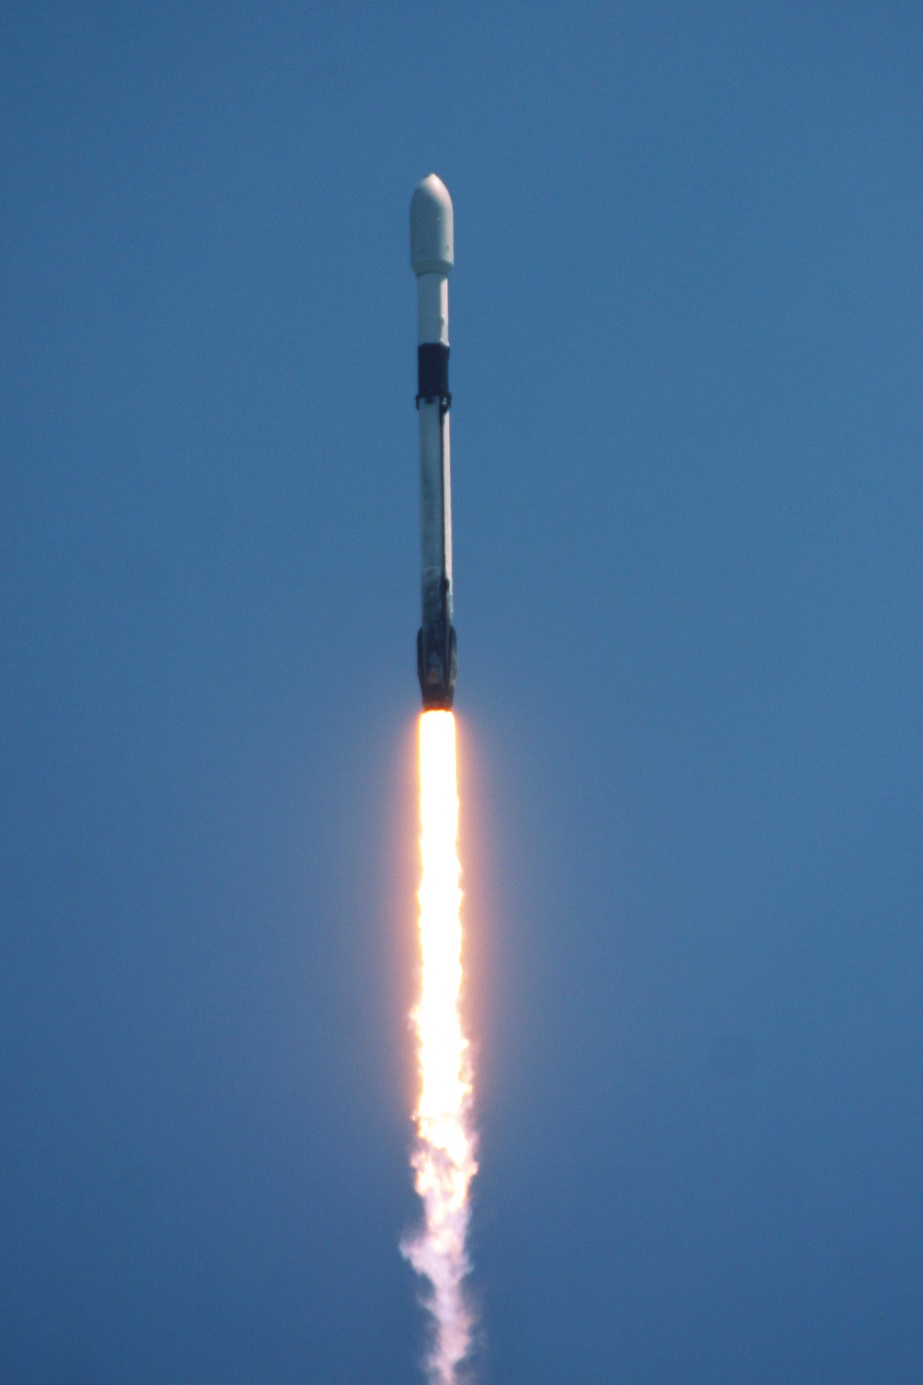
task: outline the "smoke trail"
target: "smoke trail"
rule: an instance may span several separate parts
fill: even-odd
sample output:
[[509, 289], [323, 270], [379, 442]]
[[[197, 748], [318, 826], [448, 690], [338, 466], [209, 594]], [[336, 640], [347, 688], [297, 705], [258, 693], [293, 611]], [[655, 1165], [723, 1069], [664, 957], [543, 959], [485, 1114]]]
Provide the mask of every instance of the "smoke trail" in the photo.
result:
[[416, 1190], [424, 1203], [425, 1220], [421, 1232], [403, 1242], [400, 1250], [430, 1286], [426, 1301], [434, 1320], [435, 1336], [427, 1364], [433, 1385], [455, 1385], [458, 1367], [470, 1350], [473, 1322], [462, 1284], [470, 1267], [465, 1246], [469, 1219], [468, 1190], [477, 1168], [471, 1114], [472, 1083], [467, 1041], [460, 1026], [459, 997], [462, 980], [462, 949], [460, 869], [457, 853], [458, 796], [457, 791], [455, 721], [452, 712], [428, 711], [420, 719], [420, 793], [422, 879], [419, 892], [422, 980], [420, 997], [412, 1015], [418, 1039], [420, 1093], [415, 1115], [417, 1142], [412, 1158]]

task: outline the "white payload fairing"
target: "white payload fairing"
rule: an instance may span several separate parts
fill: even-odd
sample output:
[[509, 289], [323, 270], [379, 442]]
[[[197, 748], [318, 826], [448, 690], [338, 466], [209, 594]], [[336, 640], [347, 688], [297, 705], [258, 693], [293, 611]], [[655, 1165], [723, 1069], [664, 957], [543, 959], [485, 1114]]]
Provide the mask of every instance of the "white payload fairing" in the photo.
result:
[[416, 399], [420, 426], [422, 624], [417, 639], [417, 664], [424, 709], [452, 709], [456, 676], [456, 638], [453, 621], [450, 450], [448, 363], [449, 359], [448, 310], [448, 276], [454, 264], [453, 206], [448, 191], [437, 175], [431, 173], [416, 186], [411, 203], [411, 262], [418, 286], [418, 390]]

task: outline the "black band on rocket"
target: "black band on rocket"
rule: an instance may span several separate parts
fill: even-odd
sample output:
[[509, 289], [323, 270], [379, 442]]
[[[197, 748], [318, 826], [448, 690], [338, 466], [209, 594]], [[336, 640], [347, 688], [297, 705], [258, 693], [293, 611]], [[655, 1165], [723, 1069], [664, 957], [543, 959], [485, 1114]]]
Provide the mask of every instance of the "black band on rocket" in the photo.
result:
[[418, 346], [418, 384], [417, 405], [422, 400], [440, 399], [448, 407], [452, 401], [448, 386], [449, 347], [441, 343], [423, 343]]

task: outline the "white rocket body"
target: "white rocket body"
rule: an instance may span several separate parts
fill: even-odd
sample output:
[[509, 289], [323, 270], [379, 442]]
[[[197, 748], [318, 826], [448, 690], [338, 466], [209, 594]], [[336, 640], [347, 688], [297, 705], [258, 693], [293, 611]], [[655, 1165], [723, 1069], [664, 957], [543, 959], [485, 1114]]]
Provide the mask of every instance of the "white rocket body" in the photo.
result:
[[448, 276], [454, 264], [453, 206], [447, 190], [436, 174], [431, 174], [416, 187], [411, 204], [411, 264], [418, 281], [418, 407], [420, 430], [422, 624], [418, 637], [418, 675], [425, 708], [452, 708], [456, 674], [456, 642], [453, 624], [451, 500], [448, 366], [449, 352], [448, 315]]

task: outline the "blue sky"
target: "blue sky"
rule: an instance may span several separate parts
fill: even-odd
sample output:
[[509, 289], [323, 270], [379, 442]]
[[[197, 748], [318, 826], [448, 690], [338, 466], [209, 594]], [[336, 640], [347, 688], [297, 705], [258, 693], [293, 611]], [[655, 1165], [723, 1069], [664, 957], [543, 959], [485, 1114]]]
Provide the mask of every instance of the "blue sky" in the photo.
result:
[[457, 264], [452, 280], [454, 510], [469, 1019], [478, 1064], [481, 1154], [472, 1245], [485, 1334], [477, 1371], [484, 1385], [880, 1385], [916, 1385], [923, 1371], [921, 1182], [921, 627], [922, 15], [906, 4], [361, 5], [36, 3], [0, 14], [0, 122], [5, 213], [0, 234], [2, 854], [0, 869], [0, 1377], [33, 1385], [275, 1385], [418, 1380], [424, 1325], [397, 1241], [416, 1213], [408, 1169], [415, 868], [414, 743], [418, 585], [414, 284], [408, 261], [407, 205], [416, 180], [435, 169], [455, 199]]

